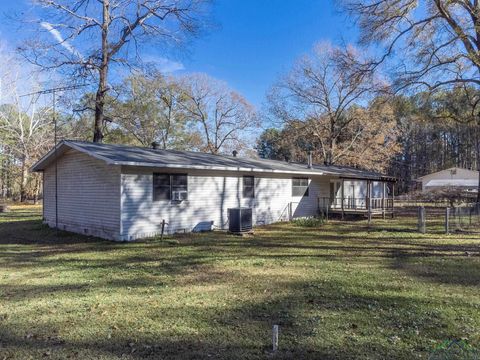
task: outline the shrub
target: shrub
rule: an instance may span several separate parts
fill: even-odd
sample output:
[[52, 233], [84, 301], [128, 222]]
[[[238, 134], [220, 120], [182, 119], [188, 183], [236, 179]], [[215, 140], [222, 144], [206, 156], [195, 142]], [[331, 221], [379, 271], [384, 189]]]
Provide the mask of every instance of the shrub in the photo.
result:
[[310, 217], [301, 217], [293, 219], [292, 221], [295, 225], [303, 227], [318, 227], [324, 224], [324, 218], [322, 217], [316, 217], [312, 216]]

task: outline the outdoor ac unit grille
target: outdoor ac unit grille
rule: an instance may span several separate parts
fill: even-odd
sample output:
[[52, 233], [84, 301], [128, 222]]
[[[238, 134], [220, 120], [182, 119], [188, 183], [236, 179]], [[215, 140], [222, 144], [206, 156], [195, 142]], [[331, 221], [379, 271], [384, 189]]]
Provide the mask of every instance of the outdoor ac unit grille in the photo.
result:
[[229, 232], [236, 233], [247, 232], [251, 231], [253, 227], [252, 214], [252, 208], [228, 208], [229, 228]]

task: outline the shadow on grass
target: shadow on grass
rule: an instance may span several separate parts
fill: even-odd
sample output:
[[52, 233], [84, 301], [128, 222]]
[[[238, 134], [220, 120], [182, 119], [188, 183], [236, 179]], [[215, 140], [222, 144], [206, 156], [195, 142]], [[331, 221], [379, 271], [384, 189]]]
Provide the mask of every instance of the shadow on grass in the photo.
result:
[[416, 254], [412, 256], [403, 250], [396, 250], [392, 252], [392, 268], [396, 270], [401, 270], [410, 276], [435, 283], [456, 285], [461, 286], [480, 286], [480, 257], [476, 256], [472, 256], [464, 253], [460, 254], [455, 258], [436, 253], [432, 254], [425, 253]]
[[[178, 236], [175, 244], [157, 241], [129, 243], [117, 243], [61, 231], [57, 232], [44, 225], [38, 220], [0, 222], [0, 243], [2, 250], [0, 257], [5, 266], [16, 268], [35, 266], [40, 269], [61, 265], [71, 270], [83, 270], [128, 271], [132, 265], [148, 273], [174, 275], [196, 266], [203, 266], [222, 260], [246, 258], [285, 259], [320, 258], [336, 261], [358, 261], [362, 258], [386, 258], [393, 259], [393, 268], [408, 271], [411, 276], [452, 283], [456, 277], [461, 284], [478, 284], [478, 278], [473, 275], [480, 274], [478, 257], [479, 251], [477, 244], [444, 244], [432, 243], [431, 238], [424, 242], [422, 238], [395, 238], [388, 235], [383, 238], [368, 239], [356, 237], [351, 227], [334, 229], [317, 229], [293, 227], [285, 224], [265, 226], [260, 235], [245, 239], [223, 233], [215, 233]], [[107, 252], [121, 249], [127, 252], [121, 259], [106, 257], [94, 258], [89, 261], [76, 257], [67, 257], [72, 254]], [[438, 258], [423, 265], [412, 265], [425, 258]], [[454, 266], [450, 266], [445, 262], [447, 258], [453, 259]], [[172, 251], [179, 248], [187, 248], [187, 253]], [[135, 253], [138, 249], [147, 250], [140, 255]], [[27, 249], [19, 248], [18, 245], [30, 245]], [[60, 259], [53, 255], [66, 255]]]
[[[156, 359], [160, 358], [177, 359], [263, 359], [269, 356], [272, 324], [280, 325], [280, 350], [274, 355], [275, 359], [343, 359], [372, 358], [411, 359], [413, 354], [428, 353], [431, 343], [419, 340], [417, 334], [428, 332], [430, 339], [441, 341], [456, 332], [455, 328], [446, 330], [451, 321], [443, 317], [439, 311], [432, 310], [432, 301], [424, 302], [404, 296], [386, 295], [372, 289], [352, 289], [333, 281], [295, 281], [287, 282], [269, 281], [272, 289], [282, 289], [281, 295], [265, 296], [254, 301], [236, 302], [233, 307], [200, 306], [189, 309], [173, 309], [160, 314], [153, 308], [146, 317], [169, 323], [202, 324], [201, 328], [196, 329], [194, 324], [188, 329], [172, 331], [132, 331], [135, 335], [129, 336], [123, 333], [113, 333], [110, 338], [105, 334], [80, 341], [66, 340], [56, 336], [61, 330], [52, 324], [40, 324], [43, 334], [33, 330], [30, 336], [22, 336], [17, 329], [4, 324], [0, 329], [0, 342], [3, 349], [21, 349], [40, 354], [47, 353], [75, 354], [80, 358], [88, 353], [92, 357], [112, 356], [116, 358], [141, 359]], [[405, 344], [411, 341], [417, 345], [408, 352]], [[404, 343], [396, 343], [399, 334]], [[378, 336], [377, 329], [382, 329], [382, 334]]]
[[[86, 294], [93, 298], [100, 293], [124, 294], [127, 287], [137, 296], [130, 299], [129, 308], [146, 311], [147, 315], [129, 314], [128, 330], [107, 333], [109, 318], [95, 318], [93, 313], [76, 313], [79, 328], [91, 326], [97, 331], [90, 338], [60, 337], [55, 335], [73, 326], [67, 322], [68, 314], [52, 323], [47, 320], [34, 324], [0, 319], [0, 354], [7, 356], [25, 350], [35, 358], [42, 358], [48, 351], [48, 358], [99, 358], [156, 359], [161, 358], [184, 359], [243, 359], [286, 358], [305, 359], [313, 358], [332, 359], [379, 358], [411, 359], [413, 354], [427, 355], [431, 348], [431, 341], [464, 336], [463, 323], [438, 310], [450, 301], [450, 309], [469, 309], [472, 305], [455, 298], [436, 299], [425, 296], [426, 286], [413, 295], [404, 289], [422, 285], [419, 279], [441, 284], [464, 286], [478, 285], [480, 269], [476, 244], [440, 244], [424, 238], [395, 238], [393, 232], [376, 239], [355, 236], [355, 227], [310, 229], [282, 225], [265, 227], [254, 238], [240, 238], [220, 233], [177, 236], [175, 244], [157, 241], [129, 243], [115, 243], [68, 233], [56, 233], [36, 220], [0, 222], [0, 264], [14, 273], [24, 268], [39, 277], [54, 277], [60, 271], [67, 282], [72, 273], [71, 283], [22, 284], [9, 281], [0, 287], [2, 305], [16, 306], [23, 301], [38, 300], [42, 303], [65, 297], [72, 301]], [[250, 297], [236, 298], [225, 296], [224, 304], [218, 305], [213, 298], [218, 293], [201, 295], [202, 304], [185, 305], [180, 302], [158, 309], [149, 307], [144, 291], [152, 286], [160, 299], [182, 289], [211, 285], [251, 293]], [[359, 270], [369, 274], [373, 266], [397, 272], [409, 280], [389, 285], [389, 274], [374, 283], [332, 272], [319, 281], [327, 259], [347, 266], [360, 265]], [[318, 273], [310, 273], [309, 280], [284, 281], [281, 262], [289, 259], [306, 272], [318, 267]], [[272, 324], [281, 325], [280, 351], [273, 357], [269, 353]], [[265, 272], [252, 270], [252, 261], [266, 263]], [[165, 326], [145, 331], [141, 329], [153, 320]], [[175, 331], [168, 328], [168, 324], [180, 324]], [[28, 310], [23, 316], [36, 315]], [[236, 271], [228, 265], [236, 263]]]
[[[24, 220], [23, 214], [16, 214], [16, 218], [21, 217], [23, 220], [3, 221], [0, 222], [0, 244], [28, 245], [56, 244], [60, 245], [76, 243], [106, 243], [107, 241], [92, 237], [84, 236], [62, 231], [57, 231], [48, 227], [48, 225], [42, 224], [41, 220]], [[2, 215], [0, 219], [4, 220], [6, 216]]]

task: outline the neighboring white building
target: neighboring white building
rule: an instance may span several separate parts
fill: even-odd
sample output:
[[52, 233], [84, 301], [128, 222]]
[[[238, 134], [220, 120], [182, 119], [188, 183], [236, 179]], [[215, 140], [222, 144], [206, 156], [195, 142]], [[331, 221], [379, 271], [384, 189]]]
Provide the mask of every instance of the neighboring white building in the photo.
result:
[[157, 235], [165, 219], [167, 233], [228, 228], [227, 208], [250, 206], [253, 210], [253, 223], [258, 225], [287, 220], [295, 217], [316, 215], [328, 207], [330, 212], [355, 213], [369, 211], [379, 213], [393, 212], [393, 200], [386, 184], [395, 180], [381, 174], [345, 167], [296, 164], [279, 161], [255, 159], [200, 153], [73, 141], [62, 141], [32, 167], [33, 171], [43, 172], [43, 220], [50, 226], [69, 231], [115, 240], [131, 240]]
[[477, 190], [479, 179], [479, 172], [477, 171], [455, 167], [443, 170], [420, 177], [417, 181], [421, 182], [422, 186], [422, 191], [428, 191], [434, 189], [449, 187], [456, 187], [463, 188], [466, 190]]

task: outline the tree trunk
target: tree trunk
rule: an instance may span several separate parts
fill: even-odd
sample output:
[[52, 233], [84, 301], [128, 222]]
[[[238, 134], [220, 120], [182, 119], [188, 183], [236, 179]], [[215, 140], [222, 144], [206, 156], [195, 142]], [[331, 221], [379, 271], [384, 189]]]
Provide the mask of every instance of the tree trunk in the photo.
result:
[[334, 155], [336, 143], [334, 139], [333, 138], [329, 138], [331, 139], [328, 139], [328, 148], [325, 153], [325, 155], [324, 164], [328, 166], [331, 165], [333, 165], [334, 161]]
[[7, 162], [6, 160], [3, 156], [1, 160], [2, 164], [1, 179], [1, 196], [2, 198], [6, 198], [7, 189], [6, 184], [7, 176], [7, 166], [6, 168]]
[[27, 198], [26, 190], [28, 178], [28, 170], [26, 164], [26, 156], [23, 156], [21, 162], [22, 160], [21, 167], [21, 172], [20, 193], [20, 202], [25, 202]]
[[95, 118], [93, 142], [102, 142], [104, 136], [102, 130], [105, 118], [104, 113], [105, 98], [107, 91], [108, 64], [109, 60], [108, 38], [109, 20], [109, 0], [103, 0], [103, 11], [102, 34], [102, 60], [99, 69], [99, 82], [95, 100]]
[[479, 173], [479, 177], [477, 189], [477, 200], [476, 198], [477, 203], [480, 203], [480, 141], [479, 130], [480, 124], [477, 124], [475, 131], [475, 150], [476, 160], [477, 170]]
[[479, 167], [480, 161], [480, 148], [479, 150], [480, 145], [478, 141], [477, 142], [476, 148], [477, 156], [477, 170], [479, 173], [479, 178], [477, 188], [477, 195], [476, 202], [479, 203], [480, 203], [480, 165]]
[[105, 91], [100, 84], [99, 88], [96, 94], [95, 103], [95, 116], [94, 133], [93, 142], [102, 142], [104, 136], [102, 131], [102, 127], [104, 122], [104, 107]]
[[35, 184], [33, 197], [34, 205], [36, 205], [38, 201], [38, 196], [40, 191], [41, 183], [40, 176], [39, 178], [38, 173], [35, 177]]
[[6, 168], [6, 198], [10, 198], [12, 196], [13, 192], [12, 186], [11, 161], [11, 157], [10, 148], [7, 153]]

